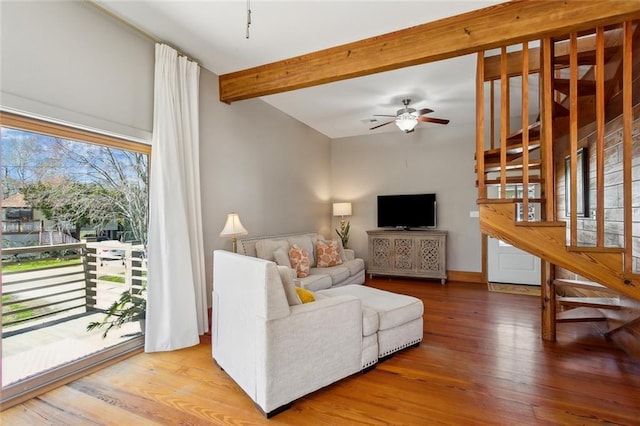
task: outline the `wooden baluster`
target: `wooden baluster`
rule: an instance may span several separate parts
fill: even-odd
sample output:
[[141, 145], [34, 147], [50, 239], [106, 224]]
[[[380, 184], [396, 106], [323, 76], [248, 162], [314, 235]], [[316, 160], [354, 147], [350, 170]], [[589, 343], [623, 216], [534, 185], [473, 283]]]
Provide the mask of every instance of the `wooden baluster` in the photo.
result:
[[632, 260], [633, 247], [632, 234], [632, 143], [633, 110], [632, 99], [633, 78], [632, 73], [633, 69], [632, 44], [633, 34], [631, 21], [624, 22], [623, 65], [623, 170], [624, 192], [624, 238], [625, 242], [624, 263], [624, 269], [626, 273], [631, 273], [633, 269]]
[[491, 141], [490, 145], [491, 149], [495, 149], [495, 81], [492, 79], [490, 82], [490, 137]]
[[552, 85], [553, 67], [552, 59], [553, 57], [553, 44], [551, 38], [544, 38], [542, 41], [541, 76], [542, 98], [541, 107], [542, 111], [540, 137], [543, 173], [541, 173], [544, 178], [544, 196], [548, 202], [545, 205], [544, 216], [545, 220], [550, 221], [555, 219], [554, 202], [553, 155], [553, 124], [552, 120], [553, 100], [553, 89]]
[[605, 79], [604, 44], [605, 40], [603, 26], [596, 29], [596, 211], [597, 247], [604, 247], [604, 162], [605, 110]]
[[573, 247], [577, 246], [577, 151], [578, 129], [578, 69], [577, 46], [577, 33], [571, 33], [570, 38], [570, 139], [570, 234], [570, 245]]
[[487, 192], [485, 184], [484, 157], [485, 144], [484, 125], [484, 50], [477, 54], [476, 90], [476, 157], [478, 188], [478, 198], [483, 199], [487, 197]]
[[506, 147], [507, 131], [508, 133], [509, 100], [508, 87], [509, 83], [507, 73], [507, 55], [506, 48], [504, 45], [501, 49], [501, 111], [500, 154], [500, 198], [506, 198]]
[[529, 86], [528, 82], [529, 72], [529, 55], [528, 42], [524, 42], [522, 52], [522, 139], [522, 145], [523, 149], [522, 154], [523, 170], [522, 168], [523, 182], [523, 200], [522, 204], [523, 216], [523, 221], [528, 222], [529, 198], [528, 194], [529, 180], [529, 121], [528, 117], [529, 111]]

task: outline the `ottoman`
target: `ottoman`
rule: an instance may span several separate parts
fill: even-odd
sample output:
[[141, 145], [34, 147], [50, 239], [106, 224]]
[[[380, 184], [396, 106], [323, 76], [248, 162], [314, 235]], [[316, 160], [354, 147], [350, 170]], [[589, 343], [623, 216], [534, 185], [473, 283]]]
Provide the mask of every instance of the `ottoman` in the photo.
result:
[[360, 299], [363, 307], [363, 337], [366, 329], [370, 333], [370, 329], [373, 322], [370, 317], [372, 311], [377, 313], [378, 321], [377, 334], [378, 358], [384, 358], [404, 348], [419, 344], [423, 337], [423, 318], [424, 308], [421, 300], [414, 297], [386, 291], [360, 285], [347, 285], [315, 292], [324, 296], [350, 295]]

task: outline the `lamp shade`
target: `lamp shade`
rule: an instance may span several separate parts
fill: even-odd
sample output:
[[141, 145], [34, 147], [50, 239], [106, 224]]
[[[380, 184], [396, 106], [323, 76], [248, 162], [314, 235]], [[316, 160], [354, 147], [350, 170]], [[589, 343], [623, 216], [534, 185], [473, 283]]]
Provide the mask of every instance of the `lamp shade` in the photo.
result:
[[247, 235], [248, 231], [244, 228], [241, 222], [237, 213], [230, 213], [227, 217], [226, 222], [223, 229], [220, 234], [221, 237], [231, 237], [241, 235]]
[[341, 203], [333, 203], [333, 216], [348, 216], [352, 215], [352, 204], [349, 202], [343, 202]]

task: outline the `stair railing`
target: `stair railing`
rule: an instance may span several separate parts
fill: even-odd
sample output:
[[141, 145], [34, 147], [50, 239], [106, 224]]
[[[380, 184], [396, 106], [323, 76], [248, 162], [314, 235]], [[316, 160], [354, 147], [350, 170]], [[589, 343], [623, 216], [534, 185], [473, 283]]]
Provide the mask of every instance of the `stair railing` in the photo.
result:
[[[501, 46], [499, 54], [485, 57], [485, 52], [478, 53], [477, 84], [476, 164], [478, 175], [478, 199], [488, 198], [507, 199], [507, 185], [519, 181], [523, 189], [517, 202], [521, 203], [523, 212], [528, 212], [531, 203], [545, 203], [540, 215], [546, 222], [566, 219], [569, 230], [567, 244], [571, 250], [616, 250], [624, 254], [624, 273], [633, 273], [633, 208], [632, 144], [633, 114], [633, 84], [634, 39], [638, 38], [638, 26], [629, 21], [617, 26], [601, 27], [560, 38], [540, 40], [540, 47], [530, 48], [528, 41], [517, 47]], [[620, 114], [622, 115], [621, 174], [620, 190], [621, 224], [611, 224], [604, 217], [611, 205], [606, 205], [605, 191], [612, 191], [610, 181], [605, 185], [605, 165], [609, 159], [605, 158], [607, 143], [606, 124]], [[531, 98], [529, 76], [538, 74], [540, 90], [532, 96], [539, 96], [540, 146], [538, 165], [535, 157], [531, 158], [531, 112], [529, 102]], [[514, 155], [511, 123], [516, 115], [521, 115], [521, 155]], [[521, 78], [522, 105], [510, 105], [510, 91], [514, 86], [512, 78]], [[540, 200], [533, 200], [526, 189], [531, 182], [542, 182]], [[556, 185], [563, 172], [567, 181], [564, 201]], [[613, 227], [621, 228], [619, 245], [614, 243], [616, 236], [608, 231]], [[581, 162], [581, 149], [588, 145], [590, 149], [584, 152], [589, 155], [586, 163]], [[591, 181], [581, 179], [581, 173], [595, 173]], [[539, 179], [532, 180], [532, 170], [539, 169]], [[494, 152], [492, 161], [485, 158], [487, 150]], [[593, 229], [593, 234], [580, 230], [587, 225]], [[617, 107], [611, 108], [612, 99], [618, 96]], [[522, 214], [520, 221], [529, 221], [528, 214]], [[500, 188], [494, 193], [488, 192], [487, 187]], [[595, 198], [589, 203], [581, 203], [590, 196]], [[640, 49], [636, 48], [636, 67], [640, 62], [637, 57]], [[640, 86], [640, 78], [635, 78], [636, 87]], [[520, 69], [516, 70], [518, 60]]]
[[[499, 55], [485, 57], [485, 52], [478, 53], [477, 78], [477, 127], [476, 165], [478, 180], [478, 196], [480, 200], [488, 198], [505, 200], [511, 198], [516, 198], [521, 207], [520, 221], [530, 221], [528, 213], [532, 202], [540, 203], [540, 200], [532, 200], [529, 190], [531, 181], [532, 163], [537, 165], [540, 161], [532, 162], [530, 130], [537, 129], [538, 123], [530, 124], [530, 76], [538, 74], [539, 62], [539, 48], [532, 53], [528, 42], [519, 45], [515, 52], [508, 53], [507, 45], [502, 47]], [[510, 105], [511, 88], [519, 83], [513, 83], [513, 79], [521, 79], [520, 85], [522, 104]], [[514, 114], [512, 109], [519, 109], [523, 113], [518, 113], [522, 118], [515, 126], [525, 130], [512, 134], [512, 118]], [[484, 154], [487, 149], [494, 153], [494, 162], [487, 164]], [[516, 195], [507, 188], [517, 184]], [[521, 138], [520, 148], [514, 146], [516, 138]], [[513, 66], [515, 56], [517, 60], [518, 68]], [[486, 126], [489, 130], [487, 142], [485, 132]], [[489, 192], [487, 187], [495, 187], [495, 191]], [[540, 183], [544, 179], [537, 179], [535, 183]], [[498, 128], [498, 136], [496, 139], [496, 128]], [[545, 193], [544, 187], [540, 192]], [[489, 95], [486, 103], [487, 91]]]

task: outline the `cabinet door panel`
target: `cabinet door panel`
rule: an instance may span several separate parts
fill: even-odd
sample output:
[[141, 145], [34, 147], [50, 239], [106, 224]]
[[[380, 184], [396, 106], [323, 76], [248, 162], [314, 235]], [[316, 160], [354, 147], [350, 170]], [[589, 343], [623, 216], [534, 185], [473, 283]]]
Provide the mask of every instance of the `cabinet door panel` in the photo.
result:
[[417, 267], [419, 272], [436, 272], [441, 273], [443, 272], [442, 257], [441, 255], [442, 251], [442, 247], [441, 240], [437, 238], [418, 238], [418, 262]]
[[400, 271], [412, 271], [414, 268], [414, 242], [413, 238], [394, 238], [394, 249], [395, 253], [394, 260], [394, 264], [393, 269]]
[[382, 237], [382, 238], [373, 237], [375, 238], [371, 238], [371, 242], [372, 258], [370, 259], [371, 263], [371, 267], [375, 269], [388, 269], [392, 268], [393, 262], [393, 253], [391, 245], [391, 239]]

